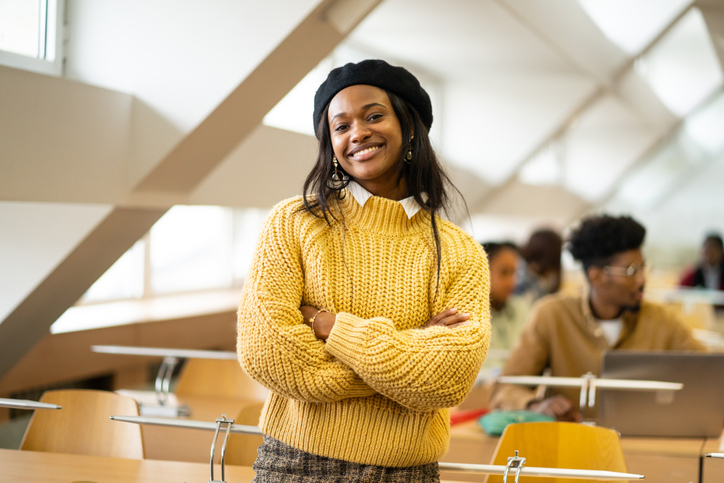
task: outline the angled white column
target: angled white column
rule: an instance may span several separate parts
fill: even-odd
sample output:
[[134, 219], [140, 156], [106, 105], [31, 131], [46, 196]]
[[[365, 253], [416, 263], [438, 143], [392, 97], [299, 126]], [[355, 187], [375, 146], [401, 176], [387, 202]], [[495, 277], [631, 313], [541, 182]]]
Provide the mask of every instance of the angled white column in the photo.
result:
[[80, 298], [82, 294], [174, 204], [183, 203], [194, 188], [240, 143], [260, 124], [265, 114], [309, 72], [341, 42], [346, 36], [381, 0], [324, 0], [307, 16], [211, 114], [183, 139], [136, 187], [121, 206], [115, 207], [83, 241], [0, 323], [0, 378], [36, 343], [46, 334], [54, 321]]

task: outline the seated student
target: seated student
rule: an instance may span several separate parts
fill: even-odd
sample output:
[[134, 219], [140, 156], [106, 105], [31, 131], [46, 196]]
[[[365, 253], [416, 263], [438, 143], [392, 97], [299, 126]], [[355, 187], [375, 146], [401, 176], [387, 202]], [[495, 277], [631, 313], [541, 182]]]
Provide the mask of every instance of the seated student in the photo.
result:
[[[526, 321], [530, 311], [531, 301], [526, 297], [513, 295], [517, 280], [517, 275], [520, 263], [519, 249], [512, 242], [488, 242], [482, 244], [488, 256], [490, 275], [491, 334], [490, 349], [510, 350], [514, 345]], [[502, 360], [491, 358], [490, 353], [483, 366], [483, 372], [489, 372], [494, 368], [500, 369], [502, 365]]]
[[717, 234], [712, 233], [706, 237], [702, 247], [700, 264], [685, 273], [680, 282], [680, 286], [696, 287], [705, 288], [711, 290], [724, 290], [724, 244], [722, 238]]
[[561, 262], [562, 238], [557, 232], [551, 229], [543, 228], [532, 233], [526, 245], [522, 247], [521, 252], [524, 261], [522, 275], [515, 293], [526, 295], [534, 301], [544, 296], [558, 292], [561, 285]]
[[[570, 236], [568, 248], [574, 258], [582, 262], [590, 289], [587, 294], [576, 296], [557, 294], [546, 297], [538, 301], [503, 371], [503, 375], [539, 375], [546, 367], [550, 367], [552, 376], [579, 377], [588, 372], [599, 375], [602, 351], [609, 349], [667, 350], [705, 350], [703, 345], [693, 338], [691, 330], [661, 306], [642, 300], [645, 281], [645, 264], [641, 249], [646, 229], [630, 217], [614, 217], [603, 215], [586, 218]], [[503, 409], [528, 409], [554, 416], [561, 420], [581, 421], [577, 403], [580, 391], [575, 388], [550, 388], [554, 396], [541, 400], [535, 399], [534, 391], [523, 386], [501, 384], [496, 387], [491, 406]]]

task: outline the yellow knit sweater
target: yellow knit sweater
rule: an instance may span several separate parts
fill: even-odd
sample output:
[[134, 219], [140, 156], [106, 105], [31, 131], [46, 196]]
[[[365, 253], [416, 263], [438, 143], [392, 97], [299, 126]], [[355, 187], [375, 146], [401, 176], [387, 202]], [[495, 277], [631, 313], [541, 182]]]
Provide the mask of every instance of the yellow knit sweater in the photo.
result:
[[[338, 203], [340, 221], [331, 226], [305, 211], [300, 197], [277, 204], [265, 224], [243, 292], [238, 318], [238, 351], [240, 363], [248, 374], [271, 390], [260, 420], [263, 432], [291, 446], [311, 453], [364, 464], [405, 467], [434, 462], [447, 451], [449, 435], [449, 408], [463, 401], [474, 382], [489, 346], [489, 277], [485, 252], [469, 235], [447, 221], [439, 220], [442, 255], [439, 290], [429, 214], [421, 210], [409, 220], [399, 202], [372, 196], [362, 208], [350, 195]], [[338, 316], [326, 344], [316, 339], [298, 311], [302, 304], [328, 309]], [[458, 328], [420, 328], [434, 315], [451, 306], [471, 314], [470, 323]]]

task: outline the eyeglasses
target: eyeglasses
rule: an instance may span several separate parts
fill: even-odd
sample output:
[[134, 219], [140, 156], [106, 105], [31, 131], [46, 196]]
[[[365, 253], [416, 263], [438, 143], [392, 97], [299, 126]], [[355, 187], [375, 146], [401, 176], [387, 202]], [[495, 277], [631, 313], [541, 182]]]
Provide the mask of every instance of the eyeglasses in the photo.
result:
[[632, 264], [627, 267], [611, 266], [605, 266], [602, 268], [604, 272], [611, 274], [623, 276], [629, 278], [633, 278], [640, 274], [644, 276], [648, 274], [650, 270], [650, 266], [645, 263], [641, 265]]

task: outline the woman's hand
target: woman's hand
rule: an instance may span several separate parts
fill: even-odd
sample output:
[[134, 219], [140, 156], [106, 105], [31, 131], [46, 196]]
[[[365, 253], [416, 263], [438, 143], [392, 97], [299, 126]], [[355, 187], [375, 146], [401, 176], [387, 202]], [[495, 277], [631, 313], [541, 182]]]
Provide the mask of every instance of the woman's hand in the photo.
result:
[[451, 308], [443, 311], [433, 317], [427, 322], [423, 328], [427, 328], [435, 326], [444, 326], [450, 328], [455, 328], [467, 324], [470, 317], [470, 313], [458, 313], [458, 308]]
[[303, 316], [305, 325], [312, 327], [310, 319], [314, 317], [314, 321], [313, 332], [317, 339], [326, 341], [336, 321], [336, 314], [324, 311], [320, 313], [318, 308], [311, 306], [301, 306], [299, 309]]

